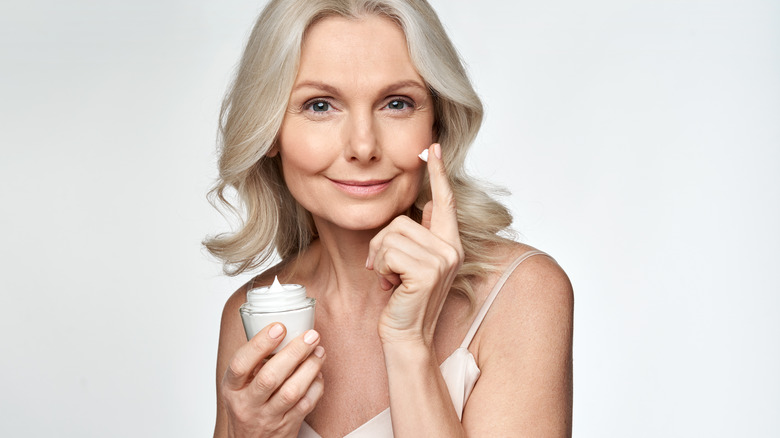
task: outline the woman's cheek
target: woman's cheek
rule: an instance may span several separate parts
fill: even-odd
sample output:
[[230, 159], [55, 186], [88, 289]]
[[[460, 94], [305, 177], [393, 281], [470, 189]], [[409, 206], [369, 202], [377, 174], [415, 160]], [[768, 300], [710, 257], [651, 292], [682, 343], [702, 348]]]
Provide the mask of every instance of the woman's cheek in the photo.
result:
[[411, 127], [400, 124], [399, 125], [387, 130], [392, 136], [386, 144], [393, 144], [392, 151], [394, 156], [394, 160], [397, 166], [406, 170], [422, 169], [425, 164], [418, 156], [422, 151], [430, 146], [433, 142], [433, 134], [430, 127], [424, 125]]
[[333, 160], [334, 153], [333, 146], [337, 141], [332, 130], [321, 126], [308, 126], [304, 123], [297, 126], [290, 126], [285, 129], [284, 135], [280, 136], [280, 150], [284, 167], [299, 169], [307, 173], [316, 173], [325, 169]]

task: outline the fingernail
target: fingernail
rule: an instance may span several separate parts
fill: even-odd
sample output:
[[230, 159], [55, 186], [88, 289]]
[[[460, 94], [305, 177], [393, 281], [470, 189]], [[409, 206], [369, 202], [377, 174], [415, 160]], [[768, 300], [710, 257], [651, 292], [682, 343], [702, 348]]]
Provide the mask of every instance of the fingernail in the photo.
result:
[[366, 261], [365, 266], [367, 270], [369, 267], [369, 258], [367, 258]]
[[310, 330], [305, 334], [304, 338], [304, 342], [308, 344], [313, 344], [319, 337], [318, 333], [314, 330]]
[[270, 328], [268, 332], [268, 336], [273, 339], [275, 339], [279, 337], [283, 332], [283, 327], [279, 324], [275, 324]]
[[317, 346], [314, 351], [315, 356], [322, 358], [324, 355], [324, 348], [321, 346]]
[[430, 150], [426, 149], [422, 151], [418, 156], [422, 161], [426, 162], [428, 161], [428, 157], [429, 151]]
[[441, 159], [441, 145], [437, 143], [433, 145], [434, 153], [435, 154], [437, 158]]

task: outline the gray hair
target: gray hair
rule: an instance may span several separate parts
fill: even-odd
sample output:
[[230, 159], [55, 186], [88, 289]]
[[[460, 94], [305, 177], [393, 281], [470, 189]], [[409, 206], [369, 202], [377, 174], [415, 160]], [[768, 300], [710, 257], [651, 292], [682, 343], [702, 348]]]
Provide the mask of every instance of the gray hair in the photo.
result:
[[[498, 234], [507, 230], [513, 219], [507, 209], [487, 194], [480, 184], [465, 173], [465, 158], [481, 124], [483, 113], [482, 104], [471, 84], [461, 60], [432, 7], [424, 0], [271, 0], [260, 14], [247, 43], [234, 80], [223, 102], [220, 119], [219, 179], [210, 193], [212, 204], [225, 206], [242, 220], [238, 230], [207, 238], [204, 243], [208, 250], [223, 261], [225, 272], [234, 275], [257, 267], [269, 261], [276, 253], [284, 260], [290, 260], [307, 248], [316, 235], [311, 215], [294, 199], [285, 185], [278, 156], [267, 156], [277, 139], [298, 69], [302, 43], [307, 29], [320, 19], [331, 16], [359, 19], [367, 15], [382, 15], [396, 22], [404, 32], [411, 60], [428, 87], [434, 101], [435, 135], [442, 147], [443, 157], [456, 199], [461, 237], [466, 256], [462, 270], [452, 287], [474, 301], [469, 278], [492, 270], [490, 244], [503, 240]], [[427, 178], [409, 215], [419, 221], [423, 205], [432, 198]], [[239, 205], [233, 205], [226, 197], [227, 191], [234, 191]]]

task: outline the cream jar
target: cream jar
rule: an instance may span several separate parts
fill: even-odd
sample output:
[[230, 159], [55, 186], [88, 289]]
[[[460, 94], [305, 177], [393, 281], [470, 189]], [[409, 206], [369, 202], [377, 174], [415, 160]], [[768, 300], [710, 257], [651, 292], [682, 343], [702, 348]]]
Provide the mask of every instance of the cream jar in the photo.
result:
[[272, 285], [252, 289], [247, 292], [247, 302], [242, 305], [239, 310], [248, 340], [269, 324], [276, 322], [282, 323], [287, 329], [286, 335], [282, 342], [271, 354], [275, 354], [291, 340], [314, 327], [315, 298], [306, 297], [306, 290], [304, 286], [296, 284], [280, 284], [276, 277]]

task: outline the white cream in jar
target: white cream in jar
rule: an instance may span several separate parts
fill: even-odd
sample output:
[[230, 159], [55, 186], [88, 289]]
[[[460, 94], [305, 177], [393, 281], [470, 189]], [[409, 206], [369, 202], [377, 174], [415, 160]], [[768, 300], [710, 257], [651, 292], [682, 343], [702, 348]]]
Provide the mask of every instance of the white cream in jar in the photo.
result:
[[291, 340], [314, 327], [314, 321], [315, 299], [306, 296], [306, 290], [304, 286], [296, 284], [280, 284], [276, 276], [272, 285], [252, 289], [247, 292], [247, 301], [239, 309], [246, 334], [248, 340], [269, 324], [276, 322], [282, 323], [287, 329], [286, 335], [282, 342], [272, 353], [276, 353]]

